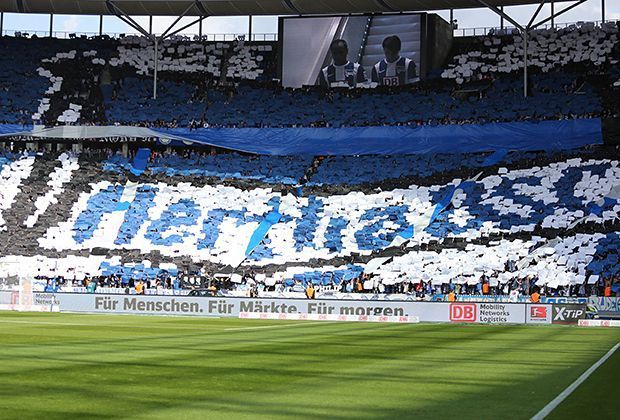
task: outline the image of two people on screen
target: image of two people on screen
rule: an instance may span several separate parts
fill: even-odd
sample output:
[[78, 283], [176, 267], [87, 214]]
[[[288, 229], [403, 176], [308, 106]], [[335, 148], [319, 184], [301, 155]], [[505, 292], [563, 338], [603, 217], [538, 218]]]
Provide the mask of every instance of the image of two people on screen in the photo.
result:
[[[373, 66], [371, 70], [371, 82], [378, 86], [399, 86], [411, 84], [418, 80], [415, 62], [400, 55], [401, 47], [401, 41], [398, 36], [394, 35], [384, 38], [382, 45], [385, 57]], [[318, 85], [325, 87], [337, 86], [360, 87], [369, 84], [364, 67], [358, 63], [354, 63], [348, 60], [348, 45], [344, 39], [334, 39], [330, 46], [330, 52], [332, 56], [332, 63], [321, 70], [318, 79]]]

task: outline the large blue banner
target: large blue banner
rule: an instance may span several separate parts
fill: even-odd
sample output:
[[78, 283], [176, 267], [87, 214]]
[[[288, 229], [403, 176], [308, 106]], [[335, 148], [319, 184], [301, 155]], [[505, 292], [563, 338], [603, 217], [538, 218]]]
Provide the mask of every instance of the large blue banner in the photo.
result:
[[349, 155], [374, 154], [383, 155], [437, 153], [460, 153], [505, 150], [545, 150], [578, 148], [590, 144], [602, 144], [601, 119], [580, 119], [556, 121], [496, 123], [481, 125], [474, 124], [412, 127], [360, 127], [338, 128], [227, 128], [190, 130], [186, 128], [153, 130], [164, 135], [174, 136], [197, 142], [250, 153], [277, 155]]
[[30, 124], [25, 126], [21, 124], [0, 124], [0, 135], [8, 135], [25, 132], [30, 132], [33, 128]]
[[[53, 138], [101, 138], [122, 136], [126, 132], [128, 137], [160, 137], [162, 143], [180, 144], [194, 142], [244, 152], [271, 155], [356, 155], [371, 154], [384, 155], [442, 153], [463, 153], [497, 151], [486, 164], [491, 165], [508, 150], [556, 150], [576, 148], [591, 144], [602, 144], [602, 121], [597, 118], [555, 121], [521, 122], [410, 127], [400, 126], [377, 127], [317, 128], [211, 128], [192, 130], [187, 128], [165, 129], [151, 129], [131, 127], [98, 127], [80, 131], [78, 126], [54, 135]], [[0, 125], [0, 135], [25, 131], [21, 125]]]

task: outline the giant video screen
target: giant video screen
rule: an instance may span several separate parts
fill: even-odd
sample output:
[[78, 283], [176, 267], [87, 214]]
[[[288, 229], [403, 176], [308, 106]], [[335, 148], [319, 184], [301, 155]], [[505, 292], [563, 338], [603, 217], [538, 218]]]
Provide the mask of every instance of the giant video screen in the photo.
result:
[[284, 17], [280, 19], [282, 82], [283, 87], [298, 87], [310, 85], [318, 85], [326, 87], [365, 87], [394, 86], [412, 84], [419, 80], [421, 67], [422, 33], [423, 14], [400, 14], [396, 15], [350, 16], [292, 17]]

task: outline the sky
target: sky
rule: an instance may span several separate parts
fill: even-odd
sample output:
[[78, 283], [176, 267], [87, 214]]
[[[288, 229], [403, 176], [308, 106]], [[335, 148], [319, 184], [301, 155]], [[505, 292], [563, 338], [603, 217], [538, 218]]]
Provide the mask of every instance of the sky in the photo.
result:
[[[44, 35], [49, 31], [50, 15], [4, 13], [3, 30], [10, 31], [18, 30], [32, 33], [36, 31]], [[58, 32], [97, 33], [99, 29], [99, 16], [54, 15], [53, 30]], [[248, 17], [209, 17], [203, 21], [203, 34], [242, 34], [248, 32]], [[457, 20], [460, 28], [477, 28], [499, 26], [499, 17], [487, 9], [467, 9], [455, 11], [454, 16]], [[601, 20], [601, 0], [588, 0], [587, 2], [571, 10], [557, 19], [556, 23], [569, 23], [581, 21], [596, 21]], [[277, 33], [278, 27], [278, 16], [254, 16], [253, 21], [253, 33]], [[105, 16], [104, 20], [103, 29], [105, 33], [135, 33], [136, 31], [114, 16]], [[521, 24], [527, 23], [536, 9], [536, 6], [515, 6], [504, 9], [507, 13], [515, 18]], [[620, 0], [606, 0], [606, 20], [620, 20]], [[154, 33], [162, 33], [174, 21], [175, 17], [153, 17]], [[550, 16], [550, 6], [545, 6], [541, 12], [539, 19]], [[148, 17], [135, 17], [138, 22], [148, 29]], [[198, 34], [198, 25], [186, 29], [183, 33], [190, 34]], [[176, 26], [180, 27], [191, 22], [191, 18], [183, 18]], [[436, 12], [447, 20], [449, 19], [449, 11]], [[556, 11], [563, 6], [556, 4]]]

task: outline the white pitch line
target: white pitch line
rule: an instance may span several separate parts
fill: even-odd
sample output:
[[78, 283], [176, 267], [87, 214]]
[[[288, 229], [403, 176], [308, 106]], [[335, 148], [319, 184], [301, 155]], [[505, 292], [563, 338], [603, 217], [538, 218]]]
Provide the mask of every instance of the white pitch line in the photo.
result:
[[614, 346], [602, 357], [587, 370], [555, 398], [542, 409], [537, 414], [533, 416], [531, 420], [542, 420], [547, 416], [560, 404], [596, 370], [600, 366], [620, 348], [620, 342], [619, 342]]
[[291, 324], [277, 325], [257, 326], [253, 327], [249, 327], [227, 328], [223, 331], [233, 331], [254, 330], [263, 329], [284, 328], [298, 326], [307, 325], [326, 324], [322, 321], [318, 321], [316, 322], [304, 322]]

